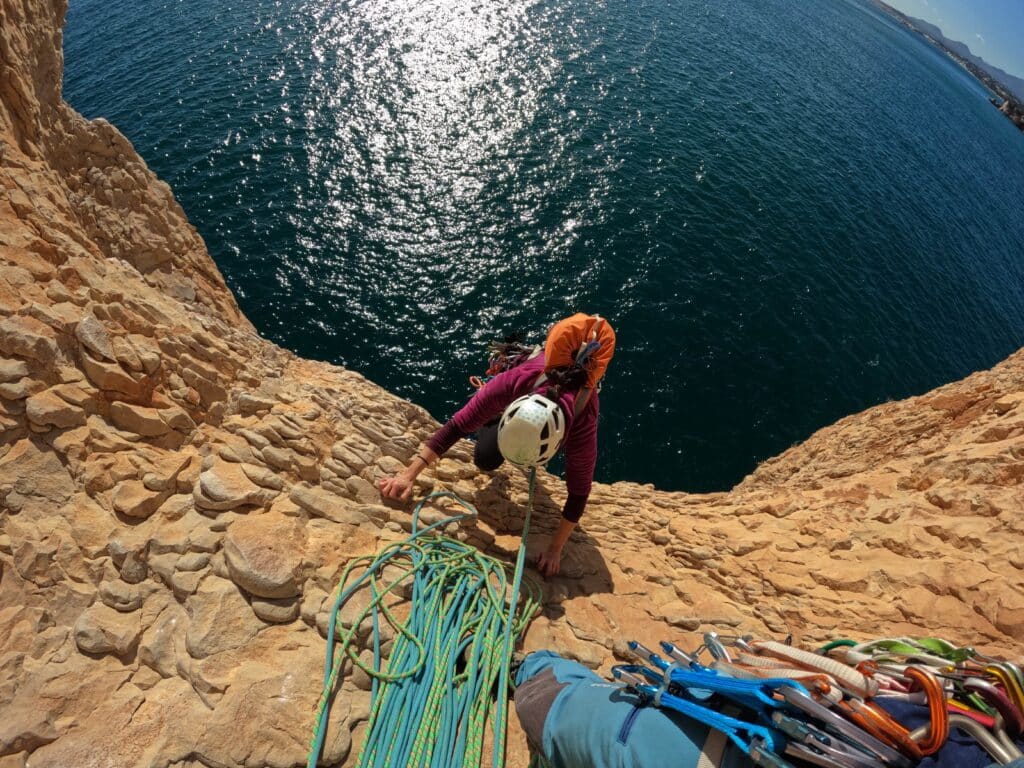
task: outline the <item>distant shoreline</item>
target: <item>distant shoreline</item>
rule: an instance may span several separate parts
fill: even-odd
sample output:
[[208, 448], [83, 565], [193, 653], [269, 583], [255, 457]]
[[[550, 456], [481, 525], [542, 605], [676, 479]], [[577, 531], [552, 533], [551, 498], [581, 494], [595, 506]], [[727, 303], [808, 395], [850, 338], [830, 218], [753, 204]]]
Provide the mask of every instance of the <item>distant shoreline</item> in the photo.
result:
[[919, 27], [914, 20], [881, 0], [870, 0], [871, 3], [895, 19], [907, 28], [923, 37], [957, 63], [1000, 99], [990, 99], [991, 103], [1024, 133], [1024, 103], [1018, 98], [1001, 82], [975, 64], [951, 49], [940, 40]]

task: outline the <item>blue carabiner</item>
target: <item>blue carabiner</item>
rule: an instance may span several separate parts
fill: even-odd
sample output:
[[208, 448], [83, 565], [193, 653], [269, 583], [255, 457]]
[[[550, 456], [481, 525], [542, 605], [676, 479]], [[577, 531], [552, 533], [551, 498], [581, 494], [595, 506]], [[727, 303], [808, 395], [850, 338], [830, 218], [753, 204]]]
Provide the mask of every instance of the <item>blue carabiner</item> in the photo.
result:
[[641, 665], [618, 665], [612, 669], [613, 676], [641, 694], [659, 707], [674, 710], [723, 733], [747, 755], [760, 764], [769, 764], [781, 767], [789, 765], [785, 761], [775, 762], [784, 750], [786, 742], [782, 734], [772, 729], [729, 716], [668, 692], [645, 681], [649, 678], [659, 679], [656, 673]]
[[[761, 678], [749, 680], [730, 677], [710, 668], [702, 666], [691, 658], [688, 671], [677, 664], [671, 666], [659, 656], [634, 640], [627, 644], [631, 651], [643, 660], [647, 660], [669, 677], [671, 682], [685, 689], [695, 689], [716, 693], [758, 712], [770, 719], [771, 711], [787, 706], [774, 695], [776, 689], [783, 685], [791, 686], [803, 692], [808, 693], [802, 685], [788, 678]], [[670, 643], [662, 642], [662, 646], [673, 658], [679, 653], [677, 648]]]

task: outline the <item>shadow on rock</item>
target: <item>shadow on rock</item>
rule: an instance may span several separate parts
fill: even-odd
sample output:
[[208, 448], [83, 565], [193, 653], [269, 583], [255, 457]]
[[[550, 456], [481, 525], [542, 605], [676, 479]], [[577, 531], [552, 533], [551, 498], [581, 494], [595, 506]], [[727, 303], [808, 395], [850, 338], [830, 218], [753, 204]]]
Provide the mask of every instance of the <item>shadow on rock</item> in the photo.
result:
[[[612, 592], [613, 583], [607, 565], [595, 539], [586, 532], [586, 513], [563, 550], [560, 572], [557, 576], [543, 580], [547, 612], [563, 599], [583, 595]], [[475, 493], [471, 501], [478, 509], [481, 521], [492, 528], [497, 535], [521, 534], [524, 528], [528, 498], [526, 492], [506, 469], [492, 473], [489, 483]], [[547, 485], [560, 480], [550, 477], [537, 480], [527, 550], [528, 564], [536, 577], [540, 575], [533, 568], [540, 553], [544, 551], [550, 537], [558, 527], [561, 516], [562, 504], [550, 495]], [[502, 557], [514, 557], [515, 552], [496, 545], [490, 553]]]

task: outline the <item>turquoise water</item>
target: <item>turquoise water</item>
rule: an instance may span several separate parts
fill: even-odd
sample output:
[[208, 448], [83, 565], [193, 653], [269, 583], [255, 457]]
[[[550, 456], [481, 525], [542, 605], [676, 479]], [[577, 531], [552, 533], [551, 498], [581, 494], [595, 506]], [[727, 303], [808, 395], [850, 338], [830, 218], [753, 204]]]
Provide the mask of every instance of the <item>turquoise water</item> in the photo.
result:
[[726, 489], [764, 460], [850, 412], [917, 393], [993, 364], [1024, 343], [1024, 137], [987, 102], [984, 89], [926, 43], [859, 3], [842, 0], [636, 0], [630, 3], [589, 0], [364, 0], [143, 1], [127, 4], [71, 0], [65, 39], [65, 97], [81, 112], [113, 121], [177, 195], [246, 312], [265, 336], [304, 355], [343, 364], [447, 418], [468, 394], [467, 375], [483, 370], [485, 342], [517, 328], [538, 337], [549, 322], [575, 309], [602, 312], [618, 329], [620, 346], [603, 392], [599, 480], [626, 479], [693, 491]]

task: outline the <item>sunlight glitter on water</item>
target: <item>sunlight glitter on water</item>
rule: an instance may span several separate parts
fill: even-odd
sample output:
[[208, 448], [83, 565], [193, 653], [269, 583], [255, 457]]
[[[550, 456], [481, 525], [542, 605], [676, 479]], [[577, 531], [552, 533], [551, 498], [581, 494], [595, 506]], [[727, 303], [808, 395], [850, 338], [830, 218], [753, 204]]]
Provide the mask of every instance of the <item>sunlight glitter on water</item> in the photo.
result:
[[481, 372], [488, 341], [518, 329], [537, 339], [553, 319], [578, 309], [611, 317], [621, 341], [604, 390], [598, 479], [652, 481], [667, 488], [720, 489], [814, 429], [875, 402], [919, 392], [992, 363], [1020, 345], [1024, 326], [1021, 137], [943, 56], [855, 3], [801, 3], [794, 0], [636, 0], [627, 4], [593, 0], [224, 0], [140, 0], [131, 4], [73, 0], [68, 10], [65, 95], [85, 115], [110, 118], [175, 192], [246, 312], [265, 336], [305, 356], [347, 365], [446, 419], [468, 396], [467, 374]]
[[[328, 279], [339, 299], [365, 281], [361, 274], [402, 276], [391, 284], [385, 277], [378, 288], [392, 299], [378, 306], [382, 312], [395, 312], [404, 296], [411, 296], [424, 328], [435, 327], [451, 307], [445, 299], [472, 296], [486, 271], [489, 286], [541, 268], [546, 260], [566, 252], [578, 236], [574, 227], [551, 227], [532, 247], [518, 248], [514, 228], [529, 230], [565, 185], [551, 169], [567, 162], [566, 153], [582, 121], [570, 111], [547, 130], [558, 137], [540, 168], [526, 150], [546, 136], [530, 136], [541, 99], [548, 98], [562, 60], [553, 54], [551, 10], [538, 10], [531, 1], [473, 5], [445, 1], [375, 0], [338, 7], [309, 6], [316, 30], [311, 44], [317, 64], [303, 109], [310, 138], [308, 150], [310, 182], [328, 194], [328, 204], [316, 197], [315, 227], [328, 235], [317, 256], [335, 269]], [[442, 322], [454, 341], [472, 335], [480, 317]], [[589, 196], [589, 207], [601, 206], [600, 178]], [[502, 302], [496, 294], [485, 303]], [[515, 215], [508, 214], [510, 196]]]

